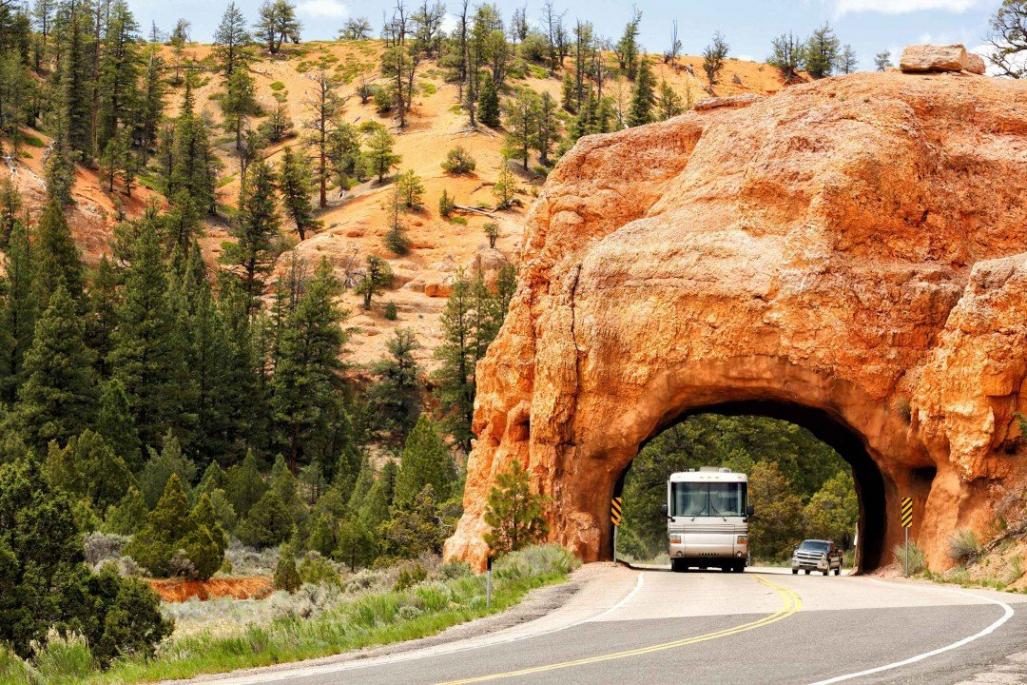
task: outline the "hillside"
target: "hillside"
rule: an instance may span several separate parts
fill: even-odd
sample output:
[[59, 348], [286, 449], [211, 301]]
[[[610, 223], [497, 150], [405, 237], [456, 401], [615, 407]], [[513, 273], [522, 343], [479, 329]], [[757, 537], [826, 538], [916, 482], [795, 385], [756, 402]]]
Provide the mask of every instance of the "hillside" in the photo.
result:
[[[368, 181], [343, 192], [330, 188], [328, 208], [319, 214], [323, 229], [299, 243], [294, 232], [278, 262], [279, 273], [295, 254], [312, 266], [313, 261], [327, 256], [340, 276], [362, 265], [368, 253], [387, 259], [395, 276], [392, 287], [365, 313], [355, 292], [345, 294], [351, 338], [347, 347], [349, 361], [360, 366], [380, 358], [393, 328], [413, 329], [421, 346], [415, 356], [428, 369], [433, 365], [432, 352], [440, 341], [438, 318], [457, 272], [473, 273], [479, 267], [490, 273], [518, 256], [524, 214], [544, 179], [534, 171], [525, 173], [517, 162], [509, 162], [518, 182], [518, 201], [512, 209], [489, 215], [459, 211], [457, 219], [446, 220], [438, 214], [438, 199], [444, 188], [461, 206], [491, 208], [495, 203], [491, 190], [503, 163], [504, 132], [483, 126], [469, 128], [466, 113], [458, 107], [458, 84], [447, 82], [444, 70], [433, 60], [422, 61], [418, 67], [414, 100], [406, 128], [398, 131], [394, 118], [377, 114], [373, 101], [363, 105], [356, 93], [360, 84], [383, 82], [379, 67], [383, 45], [378, 41], [310, 42], [285, 48], [275, 57], [262, 56], [251, 65], [258, 100], [265, 114], [281, 101], [294, 124], [293, 137], [263, 151], [264, 157], [277, 164], [285, 146], [304, 147], [315, 84], [311, 73], [323, 64], [342, 82], [337, 92], [346, 101], [342, 118], [355, 124], [373, 120], [386, 124], [396, 137], [395, 152], [403, 158], [396, 172], [412, 170], [424, 181], [424, 209], [404, 217], [412, 249], [408, 255], [398, 258], [385, 247], [386, 203], [393, 184]], [[94, 264], [105, 251], [120, 205], [128, 217], [137, 216], [158, 193], [138, 186], [130, 199], [116, 189], [117, 202], [103, 188], [96, 171], [79, 167], [74, 193], [76, 205], [69, 214], [73, 232], [87, 262]], [[764, 64], [728, 59], [715, 94], [774, 93], [784, 85], [776, 69]], [[650, 56], [657, 84], [665, 80], [688, 106], [708, 96], [701, 57], [683, 55], [672, 66]], [[32, 215], [43, 200], [42, 147], [24, 147], [22, 163], [0, 169], [0, 179], [12, 173]], [[217, 153], [223, 163], [217, 203], [231, 211], [239, 192], [239, 167], [230, 136], [217, 127]], [[197, 109], [218, 125], [222, 119], [218, 98], [224, 86], [221, 76], [203, 69], [196, 92]], [[562, 74], [548, 77], [543, 67], [529, 64], [528, 77], [509, 81], [514, 88], [526, 86], [560, 100]], [[478, 163], [474, 174], [448, 176], [440, 166], [449, 148], [462, 145]], [[208, 263], [215, 263], [228, 236], [226, 220], [208, 220], [202, 244]], [[211, 46], [190, 44], [177, 56], [167, 47], [164, 52], [169, 72], [190, 59], [202, 65], [211, 55]], [[627, 109], [633, 84], [621, 79], [609, 79], [607, 93]], [[180, 106], [182, 86], [167, 89], [165, 115], [175, 116]], [[501, 227], [495, 250], [490, 249], [481, 227], [492, 220]], [[387, 301], [396, 305], [398, 317], [388, 321], [382, 312]], [[250, 126], [257, 127], [264, 117], [255, 117]], [[47, 137], [32, 133], [45, 146]]]

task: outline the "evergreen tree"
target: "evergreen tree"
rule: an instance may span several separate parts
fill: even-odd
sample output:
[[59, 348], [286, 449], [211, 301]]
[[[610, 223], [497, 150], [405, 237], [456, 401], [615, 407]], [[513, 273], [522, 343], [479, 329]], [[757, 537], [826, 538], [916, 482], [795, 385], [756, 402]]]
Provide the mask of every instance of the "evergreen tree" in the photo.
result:
[[401, 162], [401, 157], [393, 152], [394, 139], [383, 126], [375, 122], [367, 122], [372, 126], [363, 125], [362, 130], [367, 137], [367, 144], [366, 157], [371, 173], [377, 175], [379, 184], [383, 182], [386, 175]]
[[285, 211], [295, 225], [301, 241], [306, 239], [308, 231], [312, 232], [320, 227], [320, 222], [314, 218], [310, 200], [312, 179], [309, 161], [302, 153], [294, 153], [288, 145], [284, 150], [279, 175], [281, 192]]
[[316, 178], [319, 190], [319, 207], [323, 209], [327, 206], [327, 186], [329, 174], [329, 163], [333, 161], [332, 152], [342, 152], [335, 147], [341, 142], [336, 139], [335, 133], [339, 128], [336, 123], [343, 110], [344, 100], [337, 95], [338, 79], [323, 67], [313, 76], [317, 91], [305, 103], [312, 116], [307, 126], [309, 130], [309, 141], [316, 149], [317, 159]]
[[19, 192], [10, 179], [4, 179], [0, 184], [0, 250], [8, 250], [11, 236], [16, 224], [20, 223], [19, 214], [22, 208], [22, 204]]
[[[73, 204], [72, 193], [75, 176], [75, 164], [78, 154], [72, 151], [66, 130], [60, 128], [55, 133], [52, 143], [44, 154], [44, 171], [47, 195], [51, 200], [62, 206]], [[60, 120], [58, 114], [58, 126], [63, 126]]]
[[499, 210], [507, 209], [512, 205], [516, 192], [516, 181], [505, 160], [493, 187], [492, 193], [497, 202], [496, 209]]
[[12, 231], [6, 253], [6, 278], [0, 278], [0, 402], [13, 404], [18, 388], [25, 378], [24, 358], [32, 343], [38, 311], [38, 298], [36, 294], [34, 252], [26, 231], [21, 223], [16, 223]]
[[72, 236], [61, 206], [55, 201], [49, 201], [37, 227], [35, 251], [37, 267], [37, 282], [40, 306], [45, 309], [53, 292], [62, 284], [77, 307], [83, 302], [84, 282], [83, 269], [78, 249]]
[[681, 99], [669, 84], [665, 81], [661, 81], [658, 99], [657, 100], [657, 116], [659, 120], [665, 120], [682, 114], [684, 110]]
[[138, 228], [139, 232], [132, 249], [131, 262], [126, 270], [123, 298], [117, 309], [118, 326], [112, 336], [112, 347], [108, 360], [113, 379], [121, 384], [128, 399], [133, 421], [142, 446], [154, 446], [160, 444], [161, 435], [171, 427], [180, 427], [183, 423], [181, 412], [189, 382], [179, 330], [167, 296], [168, 285], [156, 228], [152, 220], [143, 220]]
[[846, 44], [840, 51], [837, 57], [835, 65], [839, 73], [844, 74], [850, 74], [855, 72], [858, 67], [858, 58], [851, 45]]
[[165, 436], [162, 448], [159, 454], [151, 448], [149, 458], [139, 474], [139, 485], [149, 509], [153, 508], [166, 488], [167, 484], [172, 477], [178, 478], [179, 482], [188, 486], [194, 479], [197, 470], [194, 462], [182, 453], [181, 445], [177, 439], [169, 433]]
[[500, 124], [500, 110], [498, 93], [493, 80], [490, 74], [486, 73], [483, 78], [479, 100], [478, 116], [480, 121], [485, 125], [491, 128], [499, 128]]
[[436, 394], [445, 417], [446, 431], [452, 435], [463, 449], [469, 450], [472, 438], [471, 429], [475, 391], [474, 369], [476, 361], [472, 343], [474, 336], [470, 287], [467, 281], [461, 277], [454, 284], [441, 320], [444, 333], [444, 343], [437, 348], [435, 354], [441, 365], [435, 374]]
[[265, 0], [260, 9], [258, 21], [255, 25], [256, 35], [260, 37], [266, 46], [269, 53], [273, 55], [279, 52], [284, 41], [288, 40], [296, 44], [300, 43], [300, 32], [301, 26], [295, 15], [295, 7], [286, 0]]
[[534, 146], [537, 132], [539, 127], [537, 123], [540, 109], [539, 97], [530, 89], [522, 88], [514, 99], [508, 103], [506, 115], [507, 122], [506, 150], [509, 155], [521, 159], [523, 168], [528, 171], [529, 155], [530, 151]]
[[177, 474], [172, 474], [163, 490], [159, 500], [147, 516], [145, 525], [125, 549], [126, 554], [154, 574], [166, 576], [172, 572], [172, 558], [177, 549], [177, 544], [184, 536], [192, 531], [187, 494]]
[[236, 242], [225, 242], [222, 261], [235, 267], [243, 290], [249, 299], [251, 308], [255, 306], [257, 298], [262, 295], [265, 287], [265, 279], [272, 271], [274, 264], [273, 246], [279, 231], [279, 218], [275, 190], [276, 176], [268, 163], [261, 161], [253, 164], [248, 171], [244, 193], [240, 199], [240, 210], [231, 230]]
[[165, 63], [159, 52], [159, 46], [152, 45], [146, 50], [145, 60], [146, 64], [140, 106], [140, 114], [136, 127], [141, 162], [144, 166], [149, 157], [151, 148], [156, 146], [164, 109], [164, 97], [166, 89], [164, 78]]
[[545, 498], [531, 491], [528, 472], [515, 460], [508, 471], [498, 474], [494, 487], [489, 494], [484, 520], [492, 529], [484, 538], [492, 554], [508, 553], [545, 539], [548, 534], [548, 524], [544, 514]]
[[192, 76], [186, 78], [186, 85], [181, 112], [174, 126], [172, 149], [169, 158], [170, 166], [162, 165], [171, 170], [165, 184], [166, 195], [173, 199], [176, 204], [181, 204], [181, 198], [188, 198], [197, 210], [213, 213], [215, 208], [215, 191], [217, 171], [220, 164], [215, 156], [211, 145], [209, 129], [204, 119], [195, 114], [192, 92]]
[[759, 513], [759, 517], [754, 517], [750, 525], [752, 544], [750, 548], [754, 557], [783, 559], [803, 538], [803, 500], [796, 494], [793, 485], [774, 461], [762, 461], [755, 464], [750, 473], [749, 501]]
[[138, 45], [138, 25], [124, 0], [116, 0], [110, 5], [106, 22], [106, 32], [102, 47], [98, 86], [99, 94], [99, 108], [97, 116], [97, 150], [105, 150], [110, 141], [117, 139], [119, 129], [124, 126], [131, 127], [137, 123], [141, 104], [141, 95], [138, 88], [142, 66]]
[[247, 22], [233, 0], [225, 10], [214, 37], [215, 55], [226, 78], [231, 76], [239, 67], [245, 68], [251, 57], [249, 53], [249, 46], [251, 38], [245, 27]]
[[411, 352], [419, 347], [413, 331], [399, 328], [387, 345], [389, 356], [374, 365], [373, 370], [378, 379], [368, 392], [368, 403], [371, 414], [377, 418], [374, 430], [378, 436], [393, 442], [403, 440], [414, 424], [420, 412], [420, 405], [417, 363]]
[[75, 311], [75, 306], [63, 285], [58, 285], [50, 299], [49, 305], [37, 323], [33, 342], [24, 359], [25, 382], [18, 391], [17, 421], [22, 431], [26, 444], [42, 453], [51, 440], [65, 444], [92, 424], [96, 399], [91, 354], [84, 344], [82, 323]]
[[893, 67], [890, 50], [876, 53], [874, 62], [876, 70], [880, 72], [884, 72]]
[[803, 63], [804, 53], [804, 46], [801, 40], [791, 33], [787, 33], [774, 38], [772, 42], [772, 51], [767, 63], [777, 68], [780, 72], [786, 83], [791, 83], [798, 79], [798, 73]]
[[280, 336], [278, 356], [273, 383], [271, 403], [278, 441], [287, 451], [290, 469], [296, 474], [300, 465], [312, 456], [308, 452], [309, 443], [321, 432], [326, 430], [325, 422], [332, 414], [331, 408], [341, 402], [339, 372], [341, 368], [339, 356], [346, 338], [340, 325], [345, 315], [335, 302], [340, 287], [327, 260], [323, 260], [318, 266], [315, 275], [297, 304]]
[[223, 125], [225, 130], [234, 135], [236, 151], [241, 151], [243, 147], [243, 131], [250, 117], [262, 113], [256, 99], [254, 81], [245, 68], [235, 68], [226, 80], [225, 89], [219, 101], [223, 116]]
[[715, 33], [711, 44], [706, 47], [703, 53], [703, 68], [708, 80], [710, 94], [714, 92], [715, 87], [719, 84], [720, 74], [724, 66], [729, 53], [729, 47], [721, 34]]
[[556, 105], [552, 96], [544, 92], [540, 98], [536, 117], [537, 129], [533, 142], [536, 150], [539, 154], [539, 162], [544, 167], [548, 167], [551, 162], [549, 157], [552, 146], [559, 140], [561, 123], [556, 111]]
[[50, 483], [78, 499], [85, 499], [100, 512], [119, 502], [130, 488], [135, 488], [135, 479], [124, 460], [114, 452], [111, 445], [100, 435], [88, 429], [80, 435], [71, 439], [64, 448], [59, 447], [56, 441], [50, 443], [45, 464], [46, 475]]
[[233, 466], [227, 470], [225, 489], [229, 499], [237, 515], [241, 518], [246, 516], [254, 505], [259, 501], [267, 490], [267, 486], [260, 474], [258, 463], [253, 452], [249, 450], [242, 462]]
[[621, 71], [629, 78], [633, 78], [637, 74], [638, 66], [639, 49], [638, 42], [639, 29], [642, 13], [635, 8], [632, 18], [625, 27], [624, 33], [618, 42], [615, 50]]
[[105, 531], [121, 535], [134, 535], [142, 526], [149, 511], [141, 492], [136, 486], [130, 486], [127, 492], [115, 506], [108, 507], [106, 513], [103, 527]]
[[376, 555], [376, 548], [374, 536], [360, 520], [354, 518], [343, 521], [339, 526], [337, 547], [333, 556], [338, 560], [347, 564], [351, 571], [370, 565]]
[[237, 535], [242, 542], [248, 545], [260, 548], [272, 547], [281, 544], [287, 540], [291, 532], [294, 521], [288, 510], [287, 506], [273, 489], [268, 489], [253, 506], [238, 526]]
[[71, 505], [63, 494], [51, 488], [43, 477], [36, 461], [22, 460], [0, 466], [0, 588], [0, 640], [27, 659], [32, 653], [32, 641], [42, 642], [48, 630], [77, 631], [85, 636], [102, 665], [121, 654], [152, 655], [154, 646], [171, 632], [172, 623], [161, 618], [157, 596], [138, 581], [119, 579], [116, 573], [93, 575], [84, 564], [81, 536], [76, 528]]
[[[385, 244], [395, 255], [400, 256], [406, 255], [409, 251], [409, 241], [406, 236], [404, 223], [400, 210], [404, 203], [401, 197], [402, 189], [398, 184], [395, 191], [390, 197], [387, 204], [387, 213], [388, 229], [384, 237]], [[414, 177], [412, 181], [408, 179], [407, 185], [412, 182], [420, 184], [419, 178]], [[416, 189], [412, 192], [417, 193]]]
[[409, 434], [400, 457], [400, 465], [396, 483], [395, 501], [398, 506], [409, 505], [426, 485], [430, 485], [439, 498], [444, 500], [449, 497], [455, 476], [453, 461], [445, 444], [432, 423], [426, 416], [422, 415]]
[[385, 553], [399, 558], [416, 558], [424, 554], [441, 554], [444, 541], [452, 533], [452, 527], [443, 518], [436, 495], [431, 485], [426, 485], [407, 505], [394, 508], [390, 518], [381, 527]]
[[396, 183], [396, 190], [400, 201], [405, 209], [410, 210], [419, 210], [423, 205], [424, 185], [420, 177], [415, 174], [412, 170], [408, 170], [400, 175]]
[[628, 120], [628, 126], [638, 126], [653, 122], [653, 110], [656, 104], [655, 85], [648, 59], [644, 58], [639, 62]]
[[280, 549], [274, 572], [273, 581], [275, 589], [280, 590], [284, 590], [290, 593], [295, 593], [300, 587], [302, 582], [296, 567], [294, 553], [289, 545], [283, 545]]
[[856, 531], [859, 514], [859, 505], [851, 473], [840, 469], [836, 474], [824, 483], [823, 487], [812, 496], [804, 508], [805, 534], [818, 538], [840, 541], [847, 537], [851, 540]]
[[366, 178], [366, 166], [363, 154], [361, 150], [361, 141], [358, 129], [354, 126], [345, 122], [340, 122], [333, 129], [328, 140], [328, 162], [340, 192], [340, 196], [348, 190], [354, 180], [362, 180]]
[[58, 106], [70, 148], [89, 156], [94, 151], [92, 105], [95, 88], [95, 76], [91, 56], [99, 53], [94, 48], [90, 27], [92, 22], [90, 2], [71, 0], [62, 9], [62, 34], [59, 48], [60, 54], [58, 76], [61, 102]]
[[368, 530], [377, 530], [379, 526], [388, 520], [390, 516], [390, 508], [395, 497], [395, 488], [398, 471], [395, 462], [389, 461], [385, 465], [362, 501], [359, 510], [359, 519]]
[[103, 384], [100, 392], [99, 409], [96, 421], [96, 430], [112, 447], [115, 453], [122, 458], [134, 473], [142, 466], [139, 435], [136, 429], [128, 398], [123, 385], [115, 378]]
[[830, 25], [826, 23], [815, 30], [806, 43], [804, 54], [804, 68], [813, 78], [818, 79], [830, 76], [836, 64], [840, 50], [840, 42]]
[[392, 274], [389, 264], [379, 257], [372, 254], [367, 257], [365, 268], [354, 290], [363, 297], [363, 310], [370, 310], [373, 296], [391, 284]]

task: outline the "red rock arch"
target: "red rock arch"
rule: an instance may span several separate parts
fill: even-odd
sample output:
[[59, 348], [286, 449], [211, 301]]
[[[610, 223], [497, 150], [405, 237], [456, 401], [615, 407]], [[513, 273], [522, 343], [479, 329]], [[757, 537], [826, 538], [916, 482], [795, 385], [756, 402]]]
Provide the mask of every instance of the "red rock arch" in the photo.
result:
[[[670, 420], [698, 407], [759, 400], [809, 408], [832, 418], [856, 435], [894, 492], [916, 496], [916, 536], [933, 567], [945, 566], [948, 535], [962, 527], [986, 530], [1007, 492], [1025, 482], [1014, 413], [1027, 411], [1023, 390], [1027, 358], [1027, 83], [966, 76], [914, 76], [890, 73], [857, 75], [797, 86], [743, 108], [708, 109], [654, 125], [582, 140], [551, 175], [528, 220], [518, 292], [501, 334], [479, 367], [479, 393], [474, 426], [478, 439], [469, 461], [465, 513], [445, 553], [481, 564], [485, 556], [483, 509], [495, 475], [516, 459], [527, 465], [536, 487], [551, 497], [552, 536], [589, 561], [603, 555], [612, 485], [646, 439]], [[889, 502], [886, 543], [896, 538], [898, 510]]]

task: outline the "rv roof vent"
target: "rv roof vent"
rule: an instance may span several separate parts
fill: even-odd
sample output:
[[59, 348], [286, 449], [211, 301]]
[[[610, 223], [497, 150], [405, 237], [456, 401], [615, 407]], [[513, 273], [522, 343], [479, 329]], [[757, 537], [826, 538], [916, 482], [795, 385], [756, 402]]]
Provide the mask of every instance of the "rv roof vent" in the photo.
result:
[[729, 470], [725, 468], [710, 466], [704, 466], [699, 469], [700, 472], [713, 472], [717, 473], [722, 472], [728, 472]]

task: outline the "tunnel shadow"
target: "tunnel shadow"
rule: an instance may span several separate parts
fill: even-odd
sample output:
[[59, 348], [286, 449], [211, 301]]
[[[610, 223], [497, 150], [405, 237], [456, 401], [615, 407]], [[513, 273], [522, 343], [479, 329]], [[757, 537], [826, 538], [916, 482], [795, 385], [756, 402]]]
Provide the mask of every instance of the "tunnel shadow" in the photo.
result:
[[[721, 403], [692, 408], [660, 427], [638, 450], [666, 429], [692, 416], [704, 414], [717, 414], [727, 416], [761, 416], [785, 421], [805, 428], [819, 440], [831, 447], [851, 466], [859, 507], [856, 551], [857, 573], [865, 573], [879, 568], [885, 561], [885, 543], [887, 539], [886, 486], [884, 476], [869, 454], [862, 436], [840, 419], [823, 410], [795, 403], [770, 400], [750, 400]], [[615, 494], [620, 496], [626, 475], [631, 469], [630, 463], [616, 482]]]

